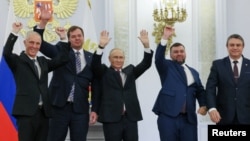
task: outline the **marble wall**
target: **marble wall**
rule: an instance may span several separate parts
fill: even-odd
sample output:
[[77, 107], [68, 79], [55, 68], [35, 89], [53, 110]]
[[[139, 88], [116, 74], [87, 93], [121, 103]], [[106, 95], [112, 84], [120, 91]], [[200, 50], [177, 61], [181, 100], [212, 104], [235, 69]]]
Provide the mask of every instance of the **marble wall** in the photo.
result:
[[[249, 8], [250, 2], [249, 0], [194, 0], [187, 0], [188, 19], [184, 23], [175, 23], [176, 33], [175, 41], [181, 42], [186, 46], [187, 54], [187, 64], [195, 68], [200, 72], [200, 76], [204, 85], [205, 85], [210, 69], [211, 64], [214, 59], [221, 58], [227, 55], [227, 53], [225, 45], [227, 36], [233, 33], [238, 33], [242, 35], [245, 40], [246, 44], [244, 52], [245, 56], [249, 58], [249, 50], [248, 46], [250, 38], [250, 32], [247, 32], [250, 21], [250, 12], [247, 12]], [[124, 49], [126, 57], [125, 65], [132, 63], [133, 64], [137, 64], [143, 56], [143, 47], [137, 37], [141, 29], [145, 29], [149, 31], [150, 45], [153, 51], [157, 48], [154, 42], [154, 37], [152, 36], [154, 20], [152, 16], [154, 0], [107, 0], [105, 1], [92, 1], [92, 7], [97, 35], [104, 29], [109, 31], [112, 39], [105, 52], [103, 62], [108, 63], [108, 51], [114, 47], [119, 47]], [[157, 117], [151, 110], [160, 87], [160, 81], [156, 70], [153, 63], [152, 67], [141, 76], [137, 81], [137, 88], [144, 119], [139, 122], [139, 132], [140, 140], [143, 141], [159, 140], [157, 125], [156, 121]], [[208, 116], [199, 116], [199, 141], [206, 141], [206, 128], [207, 124], [212, 124]], [[7, 15], [9, 0], [1, 0], [1, 5], [0, 12], [2, 19], [8, 19]], [[77, 17], [69, 20], [74, 24], [83, 24], [80, 8], [76, 13]], [[5, 35], [7, 22], [3, 20], [0, 23], [0, 34]], [[4, 44], [5, 39], [1, 37], [0, 44]]]

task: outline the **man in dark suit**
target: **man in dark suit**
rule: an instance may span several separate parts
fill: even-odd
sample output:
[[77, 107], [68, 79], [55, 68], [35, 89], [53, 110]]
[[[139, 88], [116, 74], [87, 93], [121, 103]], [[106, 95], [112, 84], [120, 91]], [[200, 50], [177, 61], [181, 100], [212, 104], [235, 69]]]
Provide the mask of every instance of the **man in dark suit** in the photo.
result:
[[[18, 137], [19, 141], [46, 141], [47, 139], [49, 122], [49, 118], [47, 118], [51, 116], [51, 105], [49, 100], [48, 89], [48, 73], [53, 70], [62, 65], [68, 61], [68, 57], [67, 55], [69, 50], [68, 43], [60, 43], [56, 45], [62, 50], [60, 54], [56, 57], [51, 60], [44, 57], [38, 57], [37, 54], [40, 48], [41, 42], [41, 36], [37, 33], [33, 31], [27, 33], [27, 37], [24, 41], [25, 49], [20, 55], [14, 54], [12, 52], [14, 44], [17, 39], [17, 34], [22, 28], [22, 23], [14, 23], [12, 33], [10, 34], [4, 47], [3, 55], [10, 68], [14, 75], [16, 86], [16, 95], [12, 113], [17, 120], [18, 132]], [[37, 62], [33, 62], [34, 59]]]
[[196, 99], [201, 107], [198, 109], [198, 113], [205, 115], [206, 111], [205, 102], [206, 102], [205, 95], [205, 91], [200, 79], [198, 72], [194, 69], [185, 64], [186, 54], [184, 46], [180, 43], [174, 43], [170, 48], [170, 54], [171, 60], [165, 58], [165, 54], [167, 46], [167, 41], [170, 36], [174, 33], [174, 28], [166, 26], [163, 34], [162, 39], [157, 48], [155, 58], [155, 64], [160, 77], [162, 87], [159, 93], [154, 106], [153, 111], [158, 117], [157, 123], [161, 141], [198, 141], [197, 130], [197, 124], [196, 103]]
[[103, 50], [108, 43], [110, 39], [106, 30], [101, 33], [100, 46], [94, 54], [92, 64], [93, 69], [95, 74], [100, 80], [101, 101], [100, 106], [99, 116], [98, 120], [103, 124], [104, 135], [106, 141], [138, 141], [138, 127], [137, 122], [142, 120], [142, 116], [136, 89], [136, 79], [144, 73], [151, 65], [152, 61], [153, 51], [149, 47], [149, 43], [148, 34], [145, 30], [141, 30], [139, 38], [144, 46], [144, 58], [139, 64], [135, 66], [131, 64], [123, 68], [125, 58], [124, 53], [120, 48], [115, 48], [111, 50], [109, 55], [109, 59], [111, 66], [109, 67], [104, 64], [101, 64], [101, 60], [103, 52]]
[[[250, 90], [250, 60], [244, 57], [242, 54], [244, 47], [244, 40], [239, 34], [233, 34], [228, 37], [226, 45], [229, 54], [227, 57], [213, 61], [208, 79], [207, 80], [206, 88], [207, 98], [207, 102], [209, 110], [210, 119], [215, 123], [220, 125], [237, 124], [250, 124]], [[235, 65], [234, 62], [238, 62]]]
[[[68, 63], [61, 67], [53, 71], [53, 75], [49, 87], [49, 93], [50, 93], [53, 112], [52, 118], [50, 120], [49, 133], [48, 137], [48, 141], [65, 141], [67, 134], [68, 128], [70, 131], [70, 141], [86, 141], [88, 131], [89, 123], [94, 124], [97, 120], [97, 106], [98, 102], [96, 96], [95, 91], [98, 90], [95, 86], [94, 79], [91, 68], [92, 53], [82, 49], [84, 42], [84, 33], [82, 28], [78, 26], [72, 26], [68, 29], [67, 36], [63, 32], [59, 35], [61, 40], [68, 40], [71, 46], [70, 51], [68, 55], [70, 59]], [[51, 17], [51, 13], [45, 9], [41, 9], [40, 24], [33, 29], [43, 36], [44, 29], [46, 25]], [[43, 41], [40, 50], [45, 56], [52, 58], [57, 55], [60, 49], [47, 42]], [[90, 91], [89, 87], [93, 88], [92, 89], [91, 94], [92, 94], [91, 101], [91, 110], [90, 108], [89, 97]], [[57, 29], [60, 31], [64, 31], [66, 29]], [[91, 111], [89, 115], [89, 110]], [[79, 60], [77, 59], [79, 56]]]

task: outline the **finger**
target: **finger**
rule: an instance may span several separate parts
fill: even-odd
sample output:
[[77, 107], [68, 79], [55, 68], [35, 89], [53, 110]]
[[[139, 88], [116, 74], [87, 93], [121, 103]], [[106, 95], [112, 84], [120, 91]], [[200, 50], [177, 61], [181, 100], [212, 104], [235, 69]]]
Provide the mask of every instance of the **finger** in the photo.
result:
[[22, 23], [20, 22], [15, 22], [15, 26], [17, 27], [21, 27], [22, 25]]

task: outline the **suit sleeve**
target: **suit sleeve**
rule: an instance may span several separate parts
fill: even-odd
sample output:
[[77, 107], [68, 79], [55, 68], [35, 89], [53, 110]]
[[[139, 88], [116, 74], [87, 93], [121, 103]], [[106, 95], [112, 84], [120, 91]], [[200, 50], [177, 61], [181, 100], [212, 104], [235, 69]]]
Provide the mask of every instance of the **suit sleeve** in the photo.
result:
[[56, 44], [56, 47], [61, 49], [60, 50], [56, 56], [52, 58], [52, 59], [49, 63], [49, 71], [52, 71], [57, 68], [65, 64], [69, 61], [69, 56], [70, 44], [68, 43], [60, 42]]
[[95, 77], [98, 79], [100, 79], [102, 76], [104, 72], [106, 67], [105, 66], [104, 64], [101, 64], [101, 61], [102, 55], [95, 54], [97, 53], [95, 52], [94, 51], [93, 58], [91, 63], [91, 67]]
[[140, 75], [141, 75], [148, 69], [151, 67], [152, 63], [153, 52], [151, 49], [151, 53], [144, 52], [144, 56], [142, 61], [135, 67], [135, 75], [137, 79]]
[[198, 72], [197, 71], [198, 76], [198, 80], [197, 81], [199, 82], [196, 82], [197, 86], [196, 87], [196, 96], [198, 100], [199, 106], [207, 106], [206, 97], [206, 93], [203, 85], [202, 84], [202, 83], [199, 76]]
[[163, 69], [166, 68], [162, 66], [164, 66], [165, 54], [165, 53], [167, 46], [162, 46], [161, 43], [159, 43], [156, 50], [155, 59], [155, 64], [158, 72], [160, 73], [164, 71], [167, 71]]
[[211, 70], [210, 68], [210, 73], [207, 80], [206, 89], [206, 93], [207, 105], [209, 109], [215, 107], [216, 107], [216, 92], [217, 80], [218, 82], [217, 77], [217, 69], [215, 64], [217, 63], [213, 62], [212, 65]]
[[91, 84], [91, 106], [92, 104], [91, 111], [97, 112], [95, 113], [99, 114], [99, 110], [101, 97], [101, 87], [100, 80], [94, 77]]
[[94, 77], [92, 83], [92, 109], [90, 110], [97, 112], [95, 113], [99, 114], [100, 104], [102, 92], [101, 89], [102, 91], [101, 84], [101, 80], [102, 76], [107, 68], [104, 64], [101, 64], [101, 59], [102, 55], [95, 54], [97, 53], [95, 52], [94, 52], [91, 64], [91, 67], [94, 75], [92, 76]]
[[35, 31], [40, 34], [42, 39], [42, 43], [40, 48], [40, 52], [44, 54], [46, 56], [50, 58], [54, 58], [59, 53], [60, 49], [57, 45], [53, 45], [45, 41], [43, 37], [44, 29], [38, 29], [36, 25], [33, 29]]
[[17, 55], [12, 53], [12, 51], [14, 47], [14, 45], [18, 37], [11, 33], [10, 34], [8, 37], [3, 49], [3, 55], [5, 59], [9, 66], [9, 67], [13, 68], [17, 65], [14, 64], [16, 63], [15, 59]]

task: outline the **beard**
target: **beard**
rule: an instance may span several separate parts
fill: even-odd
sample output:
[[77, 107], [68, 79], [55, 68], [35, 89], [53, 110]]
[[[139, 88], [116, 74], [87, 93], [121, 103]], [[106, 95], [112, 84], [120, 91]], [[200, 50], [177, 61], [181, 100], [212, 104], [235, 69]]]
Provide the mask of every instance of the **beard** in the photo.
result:
[[175, 62], [181, 65], [185, 63], [185, 59], [183, 60], [179, 61], [181, 60], [172, 60]]

